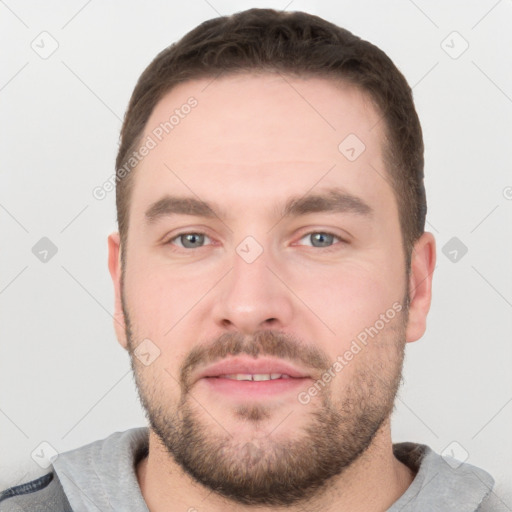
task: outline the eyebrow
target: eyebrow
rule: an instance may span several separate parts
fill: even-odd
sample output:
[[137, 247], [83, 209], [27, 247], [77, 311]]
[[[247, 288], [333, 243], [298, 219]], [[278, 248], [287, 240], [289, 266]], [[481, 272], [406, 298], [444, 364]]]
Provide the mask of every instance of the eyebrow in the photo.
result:
[[309, 194], [288, 200], [281, 214], [282, 217], [289, 217], [305, 215], [312, 213], [351, 213], [366, 217], [370, 217], [373, 213], [373, 208], [360, 198], [354, 195], [339, 189], [330, 189], [325, 193]]
[[163, 217], [175, 215], [187, 215], [208, 218], [213, 218], [217, 216], [213, 208], [207, 203], [196, 198], [190, 197], [183, 197], [166, 195], [166, 196], [152, 204], [147, 210], [145, 214], [146, 219], [149, 223], [153, 223]]
[[[366, 217], [373, 216], [374, 209], [360, 198], [340, 189], [329, 189], [328, 191], [289, 198], [281, 210], [274, 210], [278, 218], [302, 216], [313, 213], [350, 213]], [[176, 215], [187, 215], [201, 217], [210, 219], [215, 218], [225, 218], [224, 210], [216, 204], [210, 204], [197, 198], [167, 195], [154, 203], [146, 210], [145, 217], [149, 224], [155, 223], [161, 218]]]

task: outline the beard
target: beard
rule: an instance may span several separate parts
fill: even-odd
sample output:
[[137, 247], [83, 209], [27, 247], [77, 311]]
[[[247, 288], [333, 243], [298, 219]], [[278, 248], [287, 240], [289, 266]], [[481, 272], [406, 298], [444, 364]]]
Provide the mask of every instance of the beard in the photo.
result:
[[[402, 377], [408, 302], [403, 302], [406, 308], [361, 350], [368, 353], [359, 360], [351, 362], [354, 371], [346, 385], [338, 390], [330, 383], [318, 392], [318, 399], [308, 404], [310, 411], [306, 422], [287, 437], [279, 434], [279, 425], [264, 437], [248, 434], [244, 439], [239, 433], [227, 431], [194, 396], [190, 375], [198, 366], [241, 354], [272, 356], [299, 363], [304, 367], [324, 371], [333, 365], [332, 360], [316, 347], [308, 346], [295, 337], [277, 331], [261, 330], [248, 337], [236, 332], [224, 333], [211, 343], [196, 346], [183, 361], [179, 374], [180, 397], [174, 403], [162, 394], [164, 375], [156, 376], [139, 362], [134, 354], [136, 337], [133, 333], [129, 315], [123, 299], [123, 306], [131, 363], [140, 400], [151, 428], [174, 461], [195, 481], [219, 495], [239, 504], [258, 506], [288, 506], [301, 502], [307, 502], [326, 491], [333, 479], [354, 463], [370, 446], [377, 433], [391, 414]], [[260, 427], [263, 421], [277, 415], [268, 404], [248, 402], [226, 412], [255, 427]]]

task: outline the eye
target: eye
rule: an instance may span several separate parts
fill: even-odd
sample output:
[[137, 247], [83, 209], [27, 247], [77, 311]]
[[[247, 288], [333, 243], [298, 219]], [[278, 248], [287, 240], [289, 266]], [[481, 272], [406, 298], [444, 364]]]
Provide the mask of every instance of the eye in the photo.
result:
[[332, 246], [337, 241], [343, 241], [341, 238], [331, 233], [323, 232], [311, 232], [302, 237], [299, 242], [303, 240], [307, 240], [311, 243], [303, 245], [311, 245], [312, 247], [323, 248], [327, 248]]
[[211, 241], [208, 236], [202, 233], [183, 233], [171, 239], [167, 243], [176, 245], [181, 248], [190, 249], [199, 248], [204, 245], [206, 240]]

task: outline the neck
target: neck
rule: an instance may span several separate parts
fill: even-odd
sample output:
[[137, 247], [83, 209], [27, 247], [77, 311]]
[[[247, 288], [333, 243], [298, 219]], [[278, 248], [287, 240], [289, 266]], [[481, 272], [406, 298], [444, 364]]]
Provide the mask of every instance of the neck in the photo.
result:
[[[367, 450], [340, 475], [336, 477], [314, 498], [307, 503], [308, 510], [322, 510], [322, 512], [331, 512], [348, 509], [354, 512], [386, 510], [405, 492], [414, 478], [414, 472], [393, 456], [389, 419], [380, 428]], [[209, 512], [234, 512], [253, 511], [254, 507], [241, 505], [214, 493], [191, 478], [169, 455], [154, 432], [150, 430], [149, 443], [149, 455], [138, 463], [136, 470], [140, 488], [149, 510], [153, 512], [169, 512], [201, 509], [207, 506]], [[291, 507], [258, 507], [258, 512], [275, 511], [304, 511], [304, 502]]]

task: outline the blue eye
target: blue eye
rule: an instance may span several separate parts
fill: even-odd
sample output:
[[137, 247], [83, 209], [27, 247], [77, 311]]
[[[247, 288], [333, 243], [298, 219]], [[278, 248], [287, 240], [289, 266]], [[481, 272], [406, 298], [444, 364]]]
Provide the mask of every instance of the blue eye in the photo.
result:
[[[189, 232], [180, 234], [166, 242], [184, 249], [195, 249], [200, 248], [211, 243], [211, 239], [206, 234], [195, 232]], [[299, 241], [308, 241], [300, 245], [304, 245], [317, 248], [329, 248], [336, 244], [336, 242], [344, 242], [341, 238], [331, 233], [325, 232], [310, 232], [303, 236]]]
[[188, 249], [192, 249], [201, 247], [205, 244], [205, 240], [209, 240], [209, 237], [201, 233], [183, 233], [170, 240], [169, 239], [169, 243], [175, 243], [180, 247]]
[[301, 238], [300, 240], [309, 239], [312, 247], [323, 248], [332, 246], [335, 241], [342, 241], [339, 237], [330, 233], [322, 232], [313, 232], [308, 234]]

